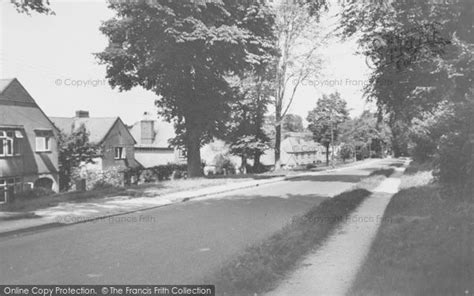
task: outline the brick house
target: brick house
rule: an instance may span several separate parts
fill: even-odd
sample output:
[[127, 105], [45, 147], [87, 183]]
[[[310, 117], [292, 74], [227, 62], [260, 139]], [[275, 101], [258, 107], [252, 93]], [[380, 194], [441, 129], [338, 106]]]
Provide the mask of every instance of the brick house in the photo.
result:
[[122, 169], [140, 166], [135, 159], [135, 147], [136, 142], [126, 126], [119, 117], [90, 117], [88, 111], [76, 111], [75, 117], [51, 117], [51, 119], [59, 130], [68, 135], [79, 128], [84, 125], [89, 134], [89, 141], [93, 144], [100, 146], [102, 150], [102, 157], [96, 160], [95, 166], [101, 169], [114, 168]]
[[15, 194], [36, 187], [44, 187], [58, 192], [58, 150], [57, 137], [58, 131], [53, 124], [18, 80], [14, 79], [0, 79], [0, 202], [8, 201]]

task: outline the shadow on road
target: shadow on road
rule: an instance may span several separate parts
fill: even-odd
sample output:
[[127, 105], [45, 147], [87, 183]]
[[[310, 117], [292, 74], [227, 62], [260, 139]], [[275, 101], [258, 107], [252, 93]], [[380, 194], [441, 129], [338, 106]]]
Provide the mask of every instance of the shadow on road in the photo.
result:
[[293, 178], [287, 181], [298, 181], [296, 182], [303, 181], [324, 182], [343, 182], [356, 183], [366, 177], [365, 175], [323, 175], [319, 176], [303, 176], [295, 178]]

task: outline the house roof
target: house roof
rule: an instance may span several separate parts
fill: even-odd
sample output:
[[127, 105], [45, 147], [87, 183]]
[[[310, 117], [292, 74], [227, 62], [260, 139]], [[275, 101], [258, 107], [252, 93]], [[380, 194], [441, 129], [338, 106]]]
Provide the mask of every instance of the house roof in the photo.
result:
[[0, 105], [2, 106], [0, 111], [0, 124], [5, 125], [19, 125], [23, 126], [25, 121], [34, 124], [39, 128], [51, 130], [56, 128], [48, 116], [40, 108], [32, 97], [19, 81], [15, 78], [10, 79], [0, 79]]
[[8, 86], [9, 84], [15, 80], [15, 78], [11, 78], [13, 79], [0, 79], [0, 94], [4, 92], [4, 91]]
[[96, 144], [100, 144], [105, 138], [114, 125], [121, 118], [117, 117], [107, 117], [99, 118], [95, 117], [89, 118], [82, 118], [74, 117], [70, 118], [62, 117], [51, 117], [51, 119], [57, 127], [65, 133], [70, 134], [74, 131], [78, 129], [83, 124], [89, 133], [89, 142]]
[[291, 149], [286, 152], [291, 153], [303, 153], [314, 152], [319, 151], [322, 147], [322, 145], [314, 141], [306, 140], [302, 138], [296, 137], [289, 137], [284, 140], [284, 142], [288, 142], [290, 144], [289, 147]]
[[12, 165], [0, 166], [0, 175], [9, 176], [32, 174], [57, 173], [57, 163], [53, 160], [56, 156], [56, 148], [52, 148], [52, 157], [47, 157], [42, 154], [32, 153], [30, 145], [34, 146], [35, 130], [39, 130], [55, 132], [56, 128], [50, 120], [32, 98], [17, 79], [0, 79], [0, 127], [16, 129], [26, 136], [26, 138], [30, 143], [22, 154], [21, 160], [15, 158], [11, 160]]

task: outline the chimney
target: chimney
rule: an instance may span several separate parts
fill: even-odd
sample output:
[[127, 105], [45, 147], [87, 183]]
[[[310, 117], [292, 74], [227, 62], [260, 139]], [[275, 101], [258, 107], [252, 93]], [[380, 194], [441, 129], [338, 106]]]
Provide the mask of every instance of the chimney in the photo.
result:
[[76, 116], [74, 117], [79, 118], [89, 118], [89, 111], [78, 110], [77, 112], [76, 110]]
[[140, 140], [141, 144], [149, 144], [147, 145], [153, 144], [155, 135], [154, 128], [154, 120], [152, 120], [148, 113], [144, 113], [144, 117], [140, 123], [141, 129], [141, 138]]

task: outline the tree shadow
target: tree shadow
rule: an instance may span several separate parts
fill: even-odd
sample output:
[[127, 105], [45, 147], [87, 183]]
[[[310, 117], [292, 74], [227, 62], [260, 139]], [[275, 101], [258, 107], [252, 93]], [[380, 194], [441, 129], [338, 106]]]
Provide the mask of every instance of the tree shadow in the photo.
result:
[[322, 175], [320, 176], [303, 176], [289, 179], [288, 181], [298, 182], [299, 181], [303, 181], [322, 182], [341, 182], [356, 183], [360, 181], [367, 176], [363, 175]]
[[252, 179], [256, 180], [269, 179], [277, 177], [282, 177], [286, 176], [283, 174], [269, 175], [249, 174], [248, 174], [238, 174], [234, 175], [217, 175], [207, 176], [204, 178], [209, 179]]

